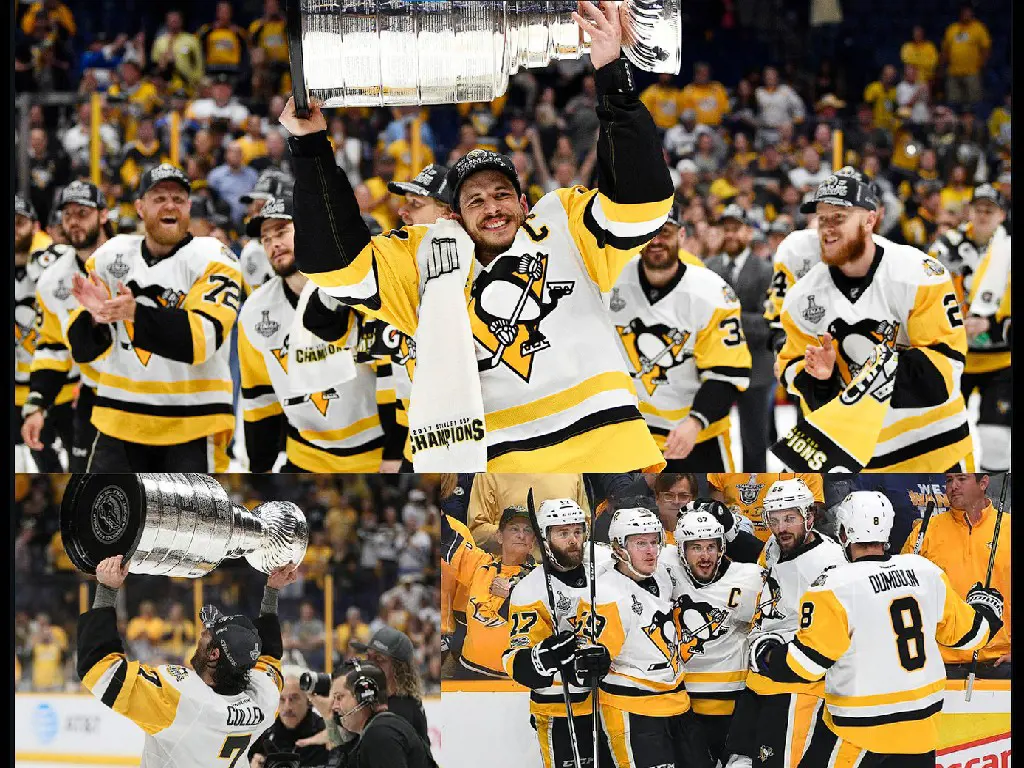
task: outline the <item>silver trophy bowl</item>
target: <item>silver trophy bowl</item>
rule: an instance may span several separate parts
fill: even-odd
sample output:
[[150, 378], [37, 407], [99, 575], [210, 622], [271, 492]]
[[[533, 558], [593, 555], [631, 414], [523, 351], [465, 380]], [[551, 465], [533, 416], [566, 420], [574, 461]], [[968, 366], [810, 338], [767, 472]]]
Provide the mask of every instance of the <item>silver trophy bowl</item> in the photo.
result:
[[60, 518], [63, 545], [75, 567], [93, 575], [100, 560], [119, 554], [131, 559], [129, 573], [195, 578], [205, 575], [227, 559], [244, 557], [252, 567], [265, 573], [289, 562], [301, 563], [308, 543], [308, 526], [303, 512], [293, 503], [273, 501], [262, 504], [251, 511], [232, 503], [223, 487], [209, 476], [197, 474], [85, 474], [72, 476], [61, 503]]
[[[577, 8], [577, 0], [286, 0], [292, 84], [297, 110], [301, 114], [307, 112], [310, 98], [327, 107], [392, 106], [491, 101], [505, 93], [511, 76], [523, 68], [543, 67], [557, 59], [578, 59], [590, 50], [590, 42], [570, 16]], [[655, 73], [679, 73], [681, 64], [681, 0], [617, 0], [623, 25], [625, 54], [638, 68]]]

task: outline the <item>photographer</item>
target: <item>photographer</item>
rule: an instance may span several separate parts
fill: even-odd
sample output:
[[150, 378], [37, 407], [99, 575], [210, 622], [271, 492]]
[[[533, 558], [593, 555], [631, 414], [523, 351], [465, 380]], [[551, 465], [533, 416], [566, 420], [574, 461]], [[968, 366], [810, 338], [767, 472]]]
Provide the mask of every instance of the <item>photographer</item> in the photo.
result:
[[293, 753], [293, 758], [297, 758], [299, 768], [326, 768], [329, 754], [325, 746], [317, 744], [297, 746], [296, 742], [323, 731], [325, 727], [324, 719], [313, 708], [308, 694], [300, 686], [299, 678], [289, 674], [285, 678], [279, 701], [278, 716], [273, 724], [253, 745], [248, 754], [251, 768], [272, 768], [273, 757], [286, 753]]

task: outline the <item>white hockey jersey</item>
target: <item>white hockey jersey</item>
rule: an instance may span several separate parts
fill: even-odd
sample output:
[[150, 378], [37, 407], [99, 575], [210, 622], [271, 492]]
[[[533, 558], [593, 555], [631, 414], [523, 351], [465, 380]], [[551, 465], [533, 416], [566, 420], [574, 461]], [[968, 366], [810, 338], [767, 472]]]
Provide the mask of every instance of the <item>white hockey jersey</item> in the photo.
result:
[[[801, 548], [796, 556], [784, 559], [780, 557], [780, 549], [774, 537], [769, 538], [759, 560], [759, 565], [765, 568], [764, 585], [758, 596], [750, 632], [751, 639], [763, 632], [776, 632], [788, 641], [796, 634], [800, 624], [800, 600], [812, 582], [827, 568], [846, 562], [842, 547], [836, 541], [815, 530], [815, 540]], [[812, 685], [776, 682], [751, 670], [747, 678], [747, 686], [758, 694], [771, 694], [789, 692], [811, 693], [821, 696], [821, 684]]]
[[219, 765], [248, 765], [247, 753], [251, 746], [275, 721], [283, 680], [279, 661], [262, 655], [250, 674], [250, 688], [236, 695], [219, 695], [190, 668], [177, 665], [148, 666], [136, 661], [128, 661], [122, 654], [111, 654], [93, 666], [83, 680], [84, 686], [116, 712], [128, 718], [146, 732], [140, 768], [206, 768]]
[[[741, 326], [741, 308], [737, 296], [724, 280], [711, 270], [680, 264], [675, 284], [660, 289], [661, 295], [653, 304], [649, 299], [641, 259], [637, 256], [626, 265], [608, 299], [608, 307], [640, 400], [640, 409], [659, 447], [663, 449], [668, 433], [690, 415], [696, 394], [704, 382], [717, 381], [732, 385], [742, 392], [749, 384], [751, 357]], [[729, 410], [732, 404], [721, 397], [714, 397], [701, 404], [708, 413], [695, 414], [704, 425], [696, 441], [701, 442], [730, 431]]]
[[[132, 291], [138, 304], [136, 319], [109, 325], [112, 341], [100, 372], [92, 421], [100, 432], [122, 440], [153, 445], [175, 445], [216, 434], [225, 445], [234, 427], [228, 341], [238, 315], [241, 296], [241, 278], [236, 257], [215, 238], [187, 236], [172, 253], [156, 261], [144, 253], [144, 236], [123, 234], [108, 241], [92, 255], [85, 266], [89, 272], [95, 271], [112, 296], [117, 294], [119, 282]], [[78, 307], [71, 312], [70, 323], [92, 324], [87, 312]], [[72, 329], [72, 352], [78, 360]]]
[[289, 290], [283, 278], [276, 276], [255, 291], [245, 302], [240, 315], [238, 339], [246, 431], [262, 420], [283, 413], [287, 420], [286, 454], [293, 464], [310, 472], [376, 472], [380, 467], [384, 437], [377, 406], [377, 376], [373, 365], [358, 362], [354, 379], [314, 394], [293, 394], [288, 379], [289, 356], [295, 354], [332, 354], [355, 345], [359, 322], [351, 323], [345, 345], [322, 343], [312, 350], [290, 350], [289, 338], [298, 297]]
[[865, 278], [849, 279], [836, 268], [820, 263], [789, 290], [780, 317], [787, 338], [778, 358], [782, 382], [791, 393], [801, 398], [801, 408], [808, 413], [807, 390], [814, 380], [804, 372], [804, 356], [807, 345], [819, 346], [822, 333], [830, 332], [836, 352], [836, 373], [843, 388], [873, 358], [875, 346], [882, 343], [900, 353], [899, 368], [907, 373], [901, 386], [899, 370], [896, 375], [896, 387], [876, 441], [873, 434], [874, 450], [867, 471], [943, 471], [968, 458], [972, 448], [966, 409], [959, 388], [967, 349], [966, 334], [958, 300], [948, 271], [938, 262], [914, 247], [898, 245], [875, 235], [876, 258]]
[[878, 753], [926, 753], [939, 747], [938, 717], [944, 701], [946, 673], [938, 644], [969, 651], [986, 645], [992, 633], [986, 619], [959, 597], [941, 568], [921, 556], [909, 555], [867, 557], [852, 563], [843, 563], [820, 574], [800, 600], [801, 628], [786, 650], [786, 664], [800, 679], [825, 681], [825, 722], [834, 732], [857, 747]]
[[[664, 467], [664, 461], [638, 409], [635, 390], [619, 351], [619, 341], [600, 293], [611, 290], [623, 266], [663, 225], [671, 200], [632, 205], [615, 203], [595, 190], [576, 187], [552, 191], [539, 201], [518, 232], [511, 248], [485, 267], [475, 262], [466, 297], [478, 362], [486, 421], [489, 471], [608, 472]], [[419, 301], [419, 277], [414, 255], [431, 228], [410, 226], [373, 237], [370, 244], [345, 268], [308, 275], [319, 287], [413, 337], [416, 333]]]
[[734, 562], [724, 558], [718, 577], [710, 584], [697, 586], [686, 571], [676, 546], [664, 547], [659, 560], [667, 569], [673, 585], [672, 600], [675, 606], [680, 633], [680, 646], [684, 669], [684, 680], [695, 713], [709, 715], [727, 715], [733, 712], [735, 700], [744, 688], [748, 670], [747, 638], [764, 582], [764, 570], [756, 564]]
[[259, 238], [249, 240], [243, 247], [239, 257], [239, 265], [246, 294], [249, 294], [275, 276], [273, 269]]

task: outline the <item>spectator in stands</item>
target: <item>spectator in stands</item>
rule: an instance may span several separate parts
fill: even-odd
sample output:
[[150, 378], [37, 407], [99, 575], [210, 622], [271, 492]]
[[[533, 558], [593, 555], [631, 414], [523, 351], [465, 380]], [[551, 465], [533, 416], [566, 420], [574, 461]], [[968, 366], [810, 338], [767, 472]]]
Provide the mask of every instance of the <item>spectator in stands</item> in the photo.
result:
[[250, 114], [245, 121], [245, 134], [235, 141], [242, 150], [242, 165], [252, 166], [253, 161], [265, 157], [268, 153], [267, 142], [263, 132], [262, 120], [258, 115]]
[[352, 641], [363, 643], [369, 642], [371, 634], [369, 626], [363, 621], [362, 614], [359, 608], [353, 605], [346, 610], [346, 620], [335, 628], [335, 650], [342, 657], [348, 657], [354, 652], [349, 648]]
[[243, 151], [237, 142], [232, 142], [224, 152], [225, 162], [210, 171], [208, 178], [209, 187], [229, 206], [232, 223], [237, 227], [241, 226], [246, 208], [240, 197], [253, 189], [259, 176], [255, 170], [243, 164]]
[[424, 571], [428, 564], [432, 546], [431, 537], [421, 527], [421, 522], [414, 517], [409, 517], [404, 522], [403, 529], [397, 539], [399, 551], [397, 566], [397, 571], [399, 578], [410, 575], [414, 576]]
[[975, 107], [983, 98], [982, 73], [991, 51], [991, 40], [987, 26], [974, 16], [974, 3], [964, 1], [960, 6], [958, 20], [949, 25], [944, 34], [940, 61], [945, 70], [946, 101], [953, 105]]
[[600, 124], [596, 113], [597, 101], [597, 94], [593, 74], [587, 74], [582, 79], [579, 92], [569, 100], [564, 109], [567, 130], [576, 156], [580, 157], [586, 154], [596, 142]]
[[414, 647], [408, 636], [393, 627], [385, 626], [375, 632], [367, 643], [352, 641], [349, 645], [360, 653], [365, 653], [368, 661], [381, 669], [387, 681], [388, 709], [408, 721], [422, 738], [429, 743], [426, 717], [422, 703], [422, 682], [414, 663]]
[[142, 116], [153, 116], [162, 105], [162, 99], [155, 85], [148, 79], [143, 78], [142, 64], [139, 60], [125, 56], [118, 69], [119, 81], [112, 85], [108, 91], [108, 100], [121, 106], [114, 113], [115, 118], [120, 124], [125, 142], [134, 140], [137, 127], [137, 120]]
[[818, 184], [832, 174], [831, 161], [824, 161], [816, 149], [812, 146], [808, 146], [801, 153], [801, 166], [796, 168], [789, 172], [789, 181], [803, 196], [816, 188]]
[[897, 117], [907, 122], [915, 138], [922, 139], [926, 133], [925, 127], [930, 118], [930, 90], [926, 82], [922, 81], [916, 66], [910, 64], [904, 66], [904, 76], [896, 88]]
[[658, 81], [644, 89], [639, 98], [647, 108], [654, 120], [656, 126], [663, 132], [675, 125], [678, 118], [682, 111], [682, 91], [675, 82], [675, 76], [669, 73], [658, 74]]
[[876, 127], [891, 133], [896, 129], [898, 123], [896, 118], [897, 102], [896, 88], [898, 75], [895, 67], [890, 64], [885, 64], [882, 69], [878, 80], [871, 83], [866, 87], [863, 96], [864, 102], [871, 105], [873, 110], [873, 122]]
[[128, 199], [132, 199], [145, 172], [162, 164], [170, 162], [170, 156], [157, 137], [153, 116], [142, 116], [137, 123], [136, 139], [127, 143], [124, 148], [118, 172], [120, 181]]
[[38, 692], [53, 692], [62, 690], [65, 682], [65, 666], [68, 648], [67, 635], [61, 627], [51, 625], [48, 614], [39, 613], [30, 641], [32, 689]]
[[906, 66], [912, 66], [916, 68], [919, 74], [920, 81], [931, 88], [939, 60], [939, 53], [934, 43], [926, 39], [924, 27], [919, 24], [913, 27], [911, 40], [903, 44], [900, 51], [901, 62]]
[[40, 128], [33, 128], [29, 134], [29, 176], [30, 180], [29, 195], [32, 203], [41, 221], [48, 221], [58, 189], [66, 185], [70, 180], [70, 163], [67, 156], [58, 142], [51, 142], [47, 130]]
[[178, 601], [171, 604], [158, 646], [158, 650], [166, 663], [179, 664], [184, 663], [190, 656], [196, 642], [195, 624], [193, 620], [185, 615], [184, 605]]
[[674, 532], [680, 509], [697, 497], [698, 487], [696, 475], [691, 473], [661, 473], [654, 478], [653, 485], [654, 497], [659, 516], [666, 533], [666, 543], [675, 544]]
[[966, 207], [970, 202], [973, 195], [974, 186], [969, 182], [966, 166], [956, 164], [951, 170], [945, 187], [940, 191], [940, 207], [944, 210], [951, 211], [960, 217], [966, 213]]
[[[349, 135], [343, 116], [337, 113], [331, 117], [329, 125], [329, 134], [335, 153], [335, 162], [345, 173], [353, 189], [362, 182], [361, 167], [363, 152], [363, 143], [359, 138]], [[284, 137], [281, 134], [281, 143], [282, 151], [285, 147]], [[283, 157], [290, 157], [290, 153], [284, 152]]]
[[251, 23], [248, 30], [249, 38], [254, 49], [261, 49], [264, 53], [266, 61], [279, 74], [284, 72], [288, 65], [288, 48], [285, 18], [281, 12], [279, 0], [264, 0], [264, 12], [262, 16]]
[[129, 621], [125, 636], [132, 649], [133, 653], [141, 663], [152, 663], [159, 658], [158, 648], [166, 629], [165, 622], [156, 613], [154, 603], [150, 600], [143, 600], [139, 605], [139, 613]]
[[173, 88], [184, 88], [190, 91], [198, 86], [203, 76], [204, 69], [202, 45], [195, 35], [185, 30], [182, 12], [178, 10], [171, 10], [166, 14], [164, 32], [155, 39], [151, 53], [151, 60], [162, 78]]
[[229, 0], [219, 0], [216, 5], [214, 22], [199, 27], [197, 36], [201, 43], [206, 74], [226, 73], [240, 82], [249, 59], [248, 48], [248, 40], [246, 32], [232, 21], [233, 3]]
[[394, 157], [378, 149], [375, 158], [373, 176], [365, 180], [354, 189], [362, 213], [372, 216], [385, 232], [400, 226], [397, 211], [400, 201], [388, 191], [387, 184], [394, 180], [395, 168], [395, 161]]
[[22, 31], [27, 35], [32, 35], [38, 19], [45, 19], [48, 23], [51, 33], [64, 43], [77, 34], [77, 25], [73, 14], [69, 7], [59, 0], [42, 0], [33, 2], [21, 20]]
[[720, 125], [730, 106], [728, 95], [724, 87], [720, 82], [711, 80], [711, 66], [705, 62], [697, 62], [694, 67], [694, 80], [683, 88], [678, 98], [679, 110], [692, 109], [696, 111], [696, 119], [699, 124], [715, 127]]
[[725, 151], [718, 146], [710, 132], [702, 132], [697, 137], [695, 151], [691, 158], [696, 166], [699, 182], [709, 184], [716, 178], [722, 170], [725, 162]]
[[233, 96], [234, 87], [230, 77], [224, 74], [215, 75], [210, 88], [210, 97], [198, 99], [192, 102], [188, 113], [191, 118], [208, 127], [215, 118], [226, 119], [233, 130], [242, 130], [250, 111]]
[[666, 131], [662, 142], [669, 155], [669, 161], [676, 164], [682, 159], [692, 156], [696, 148], [697, 138], [703, 133], [709, 133], [709, 128], [697, 124], [697, 111], [691, 108], [682, 111], [678, 122]]
[[926, 182], [923, 186], [923, 191], [914, 210], [906, 212], [901, 224], [903, 238], [906, 243], [923, 250], [927, 249], [937, 236], [936, 232], [941, 209], [941, 196], [942, 186], [941, 182]]
[[324, 648], [325, 628], [322, 619], [318, 616], [312, 603], [305, 601], [300, 604], [299, 613], [299, 619], [295, 625], [296, 648], [301, 652], [311, 668], [317, 670], [323, 670], [325, 665]]
[[723, 120], [725, 126], [730, 130], [747, 130], [751, 135], [755, 135], [759, 126], [758, 121], [759, 110], [754, 87], [748, 78], [741, 78], [738, 82], [732, 95], [729, 108]]
[[[956, 593], [963, 598], [975, 583], [985, 581], [992, 546], [996, 546], [996, 556], [991, 585], [1004, 595], [1004, 626], [992, 641], [978, 653], [978, 677], [1009, 679], [1011, 675], [1011, 624], [1009, 611], [1011, 606], [1011, 514], [1005, 514], [1001, 522], [998, 542], [993, 542], [996, 511], [988, 495], [991, 477], [987, 474], [946, 473], [945, 489], [950, 507], [948, 511], [937, 513], [931, 519], [919, 554], [942, 568]], [[964, 679], [970, 670], [972, 653], [940, 647], [948, 678]], [[904, 553], [913, 551], [921, 524], [919, 520], [912, 529], [903, 548]]]
[[[90, 102], [85, 102], [78, 105], [76, 112], [78, 121], [66, 131], [62, 139], [62, 145], [70, 160], [72, 167], [88, 168], [90, 160], [91, 126], [92, 122], [92, 110]], [[101, 122], [99, 128], [99, 134], [102, 145], [102, 155], [111, 157], [120, 154], [120, 139], [114, 126], [106, 122]]]
[[755, 96], [758, 106], [758, 117], [761, 128], [760, 134], [761, 140], [769, 140], [772, 135], [777, 136], [778, 127], [784, 122], [801, 123], [806, 115], [806, 108], [802, 99], [789, 84], [780, 83], [778, 71], [774, 66], [767, 66], [763, 72], [763, 85], [756, 89]]

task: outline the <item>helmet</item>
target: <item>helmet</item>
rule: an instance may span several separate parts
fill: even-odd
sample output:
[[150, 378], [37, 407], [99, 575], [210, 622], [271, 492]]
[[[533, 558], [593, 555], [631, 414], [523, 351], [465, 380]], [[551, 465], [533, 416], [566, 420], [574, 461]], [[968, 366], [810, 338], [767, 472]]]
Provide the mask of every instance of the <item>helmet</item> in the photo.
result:
[[584, 540], [589, 537], [589, 527], [585, 513], [574, 500], [566, 498], [550, 499], [543, 501], [536, 514], [541, 543], [550, 562], [559, 568], [560, 566], [550, 546], [548, 532], [553, 526], [580, 524], [584, 526]]
[[637, 578], [645, 578], [648, 574], [642, 574], [635, 570], [629, 557], [625, 552], [627, 538], [631, 535], [657, 533], [659, 537], [659, 548], [665, 544], [665, 533], [664, 528], [658, 516], [648, 508], [641, 507], [637, 508], [623, 508], [615, 511], [609, 526], [609, 540], [612, 546], [612, 551], [614, 559], [624, 564]]
[[774, 511], [797, 509], [805, 521], [805, 531], [809, 531], [811, 526], [807, 523], [808, 519], [808, 512], [815, 503], [814, 496], [803, 480], [796, 478], [775, 481], [764, 497], [762, 516], [765, 526], [768, 528], [769, 514]]
[[839, 539], [845, 550], [850, 543], [888, 543], [890, 533], [894, 519], [894, 511], [890, 500], [883, 494], [877, 491], [854, 491], [847, 495], [843, 501], [834, 509]]
[[717, 575], [726, 546], [726, 542], [724, 526], [709, 512], [701, 509], [699, 505], [690, 504], [679, 518], [674, 533], [680, 559], [689, 576], [694, 583], [699, 585], [699, 581], [691, 569], [685, 555], [685, 543], [689, 541], [716, 539], [720, 540], [720, 554], [712, 580]]

